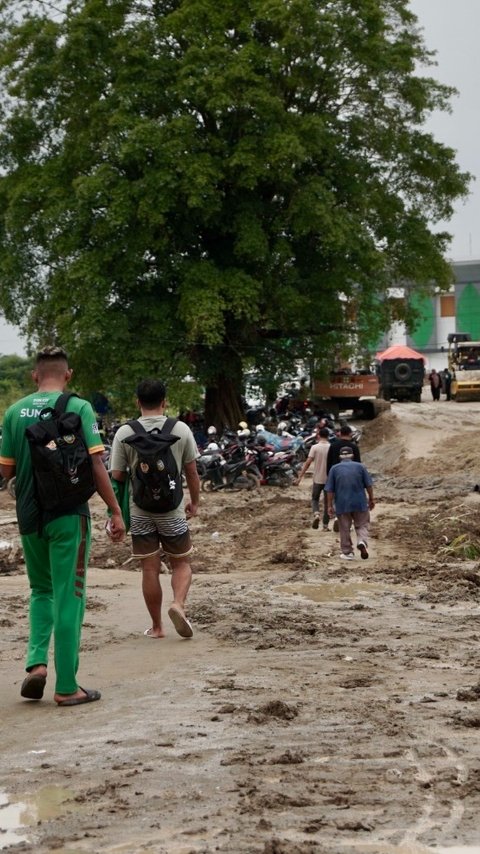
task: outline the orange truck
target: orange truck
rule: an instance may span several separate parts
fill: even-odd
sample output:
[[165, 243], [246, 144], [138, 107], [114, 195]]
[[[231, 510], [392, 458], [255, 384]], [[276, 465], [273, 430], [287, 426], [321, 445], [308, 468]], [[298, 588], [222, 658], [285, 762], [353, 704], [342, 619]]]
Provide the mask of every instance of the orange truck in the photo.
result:
[[386, 401], [379, 399], [379, 380], [375, 372], [343, 370], [330, 373], [329, 378], [321, 379], [315, 379], [313, 383], [313, 394], [315, 403], [322, 404], [337, 417], [340, 411], [352, 410], [356, 414], [366, 419], [373, 419], [382, 411], [390, 406]]

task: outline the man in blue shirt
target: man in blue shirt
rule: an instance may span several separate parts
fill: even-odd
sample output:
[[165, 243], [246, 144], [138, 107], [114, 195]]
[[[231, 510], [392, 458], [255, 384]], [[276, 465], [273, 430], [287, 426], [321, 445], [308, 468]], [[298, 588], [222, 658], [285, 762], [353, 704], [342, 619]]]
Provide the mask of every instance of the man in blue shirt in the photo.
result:
[[340, 462], [331, 468], [325, 488], [328, 512], [331, 518], [337, 515], [339, 526], [341, 553], [340, 557], [345, 560], [354, 560], [354, 555], [351, 534], [352, 522], [355, 529], [357, 540], [357, 547], [363, 560], [368, 558], [368, 533], [370, 517], [370, 512], [375, 506], [373, 491], [372, 479], [365, 466], [359, 462], [354, 461], [352, 448], [346, 445], [339, 450]]

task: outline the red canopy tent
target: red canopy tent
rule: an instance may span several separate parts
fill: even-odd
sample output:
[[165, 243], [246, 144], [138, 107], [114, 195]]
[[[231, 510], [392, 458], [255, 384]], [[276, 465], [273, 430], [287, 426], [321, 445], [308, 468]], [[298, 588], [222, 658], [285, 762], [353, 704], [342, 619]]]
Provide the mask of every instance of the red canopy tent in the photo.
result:
[[385, 359], [421, 359], [426, 363], [426, 357], [422, 354], [405, 345], [399, 345], [393, 345], [382, 352], [378, 352], [375, 357], [377, 361], [382, 361]]

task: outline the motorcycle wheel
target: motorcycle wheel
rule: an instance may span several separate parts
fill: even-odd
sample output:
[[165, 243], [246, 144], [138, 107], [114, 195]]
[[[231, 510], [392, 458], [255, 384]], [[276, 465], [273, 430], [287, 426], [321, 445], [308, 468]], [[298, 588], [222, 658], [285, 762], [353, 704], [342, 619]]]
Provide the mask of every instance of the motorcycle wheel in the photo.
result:
[[227, 484], [227, 488], [233, 491], [239, 491], [247, 487], [245, 481], [246, 480], [245, 476], [240, 475]]
[[293, 472], [284, 472], [280, 471], [271, 476], [268, 480], [268, 484], [274, 486], [278, 486], [282, 488], [286, 488], [293, 484], [294, 477]]
[[200, 478], [204, 477], [206, 473], [206, 465], [202, 462], [198, 460], [196, 462], [197, 472]]
[[247, 472], [246, 476], [250, 485], [246, 489], [252, 490], [257, 489], [260, 487], [261, 483], [261, 479], [252, 473], [251, 472]]
[[206, 479], [201, 481], [201, 491], [206, 492], [214, 491], [214, 486], [212, 480], [208, 479]]
[[231, 489], [237, 491], [243, 489], [251, 490], [258, 488], [260, 484], [259, 479], [252, 474], [248, 472], [247, 473], [239, 475], [234, 479], [231, 485]]

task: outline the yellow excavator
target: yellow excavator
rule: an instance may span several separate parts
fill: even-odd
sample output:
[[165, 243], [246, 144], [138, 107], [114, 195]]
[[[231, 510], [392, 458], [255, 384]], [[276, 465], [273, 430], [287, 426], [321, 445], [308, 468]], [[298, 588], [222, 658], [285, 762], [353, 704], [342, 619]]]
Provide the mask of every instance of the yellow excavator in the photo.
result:
[[472, 341], [469, 333], [453, 333], [448, 336], [449, 351], [448, 356], [449, 368], [452, 374], [451, 393], [452, 398], [460, 402], [480, 400], [480, 341]]

